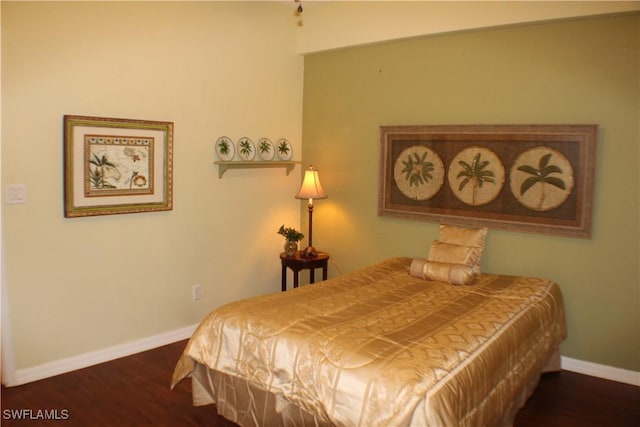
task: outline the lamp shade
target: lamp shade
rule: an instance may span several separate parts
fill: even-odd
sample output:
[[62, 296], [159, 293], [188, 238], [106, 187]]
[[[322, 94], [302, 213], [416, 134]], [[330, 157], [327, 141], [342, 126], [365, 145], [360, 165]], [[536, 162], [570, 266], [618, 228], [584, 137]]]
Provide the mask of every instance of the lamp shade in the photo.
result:
[[298, 193], [294, 198], [301, 199], [323, 199], [328, 197], [324, 191], [322, 187], [319, 179], [319, 175], [317, 170], [313, 169], [313, 166], [310, 167], [305, 173], [302, 185]]

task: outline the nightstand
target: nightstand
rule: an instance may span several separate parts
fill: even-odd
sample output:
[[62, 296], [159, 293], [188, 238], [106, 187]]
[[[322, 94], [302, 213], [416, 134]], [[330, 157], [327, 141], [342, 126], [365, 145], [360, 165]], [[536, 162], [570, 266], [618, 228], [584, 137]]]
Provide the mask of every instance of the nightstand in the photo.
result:
[[307, 269], [310, 270], [310, 283], [315, 283], [315, 269], [322, 268], [323, 272], [323, 280], [327, 280], [327, 275], [328, 261], [330, 257], [328, 253], [322, 252], [318, 252], [318, 256], [311, 258], [306, 258], [301, 256], [301, 251], [297, 251], [294, 256], [287, 256], [284, 252], [280, 254], [282, 269], [282, 291], [286, 291], [287, 287], [287, 267], [293, 271], [294, 281], [293, 288], [298, 287], [298, 271]]

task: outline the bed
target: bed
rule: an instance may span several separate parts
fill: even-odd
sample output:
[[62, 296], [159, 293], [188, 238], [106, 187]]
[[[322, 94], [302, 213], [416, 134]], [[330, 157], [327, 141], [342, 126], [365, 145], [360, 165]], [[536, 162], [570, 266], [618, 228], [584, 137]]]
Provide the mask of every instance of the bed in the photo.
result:
[[416, 259], [396, 256], [357, 271], [285, 292], [237, 301], [216, 309], [204, 319], [193, 334], [174, 370], [172, 387], [186, 377], [192, 377], [193, 405], [215, 404], [220, 415], [242, 426], [492, 426], [511, 425], [516, 413], [533, 391], [542, 372], [560, 369], [559, 346], [566, 334], [562, 295], [558, 285], [546, 279], [481, 273], [474, 275], [472, 284], [457, 285], [415, 273]]

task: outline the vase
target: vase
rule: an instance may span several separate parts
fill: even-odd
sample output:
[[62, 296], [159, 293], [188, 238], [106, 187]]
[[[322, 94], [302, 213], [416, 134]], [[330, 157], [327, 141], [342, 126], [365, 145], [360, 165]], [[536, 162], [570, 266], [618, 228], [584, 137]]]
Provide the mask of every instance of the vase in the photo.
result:
[[293, 241], [286, 241], [285, 246], [284, 244], [284, 249], [287, 256], [294, 256], [298, 250], [298, 246], [297, 242]]

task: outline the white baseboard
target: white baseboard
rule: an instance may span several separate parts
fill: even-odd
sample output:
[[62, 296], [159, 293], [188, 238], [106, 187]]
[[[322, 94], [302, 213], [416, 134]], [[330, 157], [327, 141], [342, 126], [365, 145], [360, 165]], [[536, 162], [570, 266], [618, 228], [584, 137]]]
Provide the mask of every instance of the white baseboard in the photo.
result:
[[[4, 384], [8, 386], [15, 386], [35, 381], [117, 359], [189, 338], [193, 333], [197, 325], [195, 324], [180, 329], [156, 335], [136, 341], [59, 360], [28, 368], [15, 370], [14, 382]], [[583, 361], [562, 356], [562, 368], [569, 371], [633, 385], [640, 386], [640, 372], [634, 371]]]
[[563, 356], [561, 358], [562, 368], [565, 370], [592, 376], [605, 379], [633, 385], [640, 386], [640, 372], [623, 369], [570, 358]]
[[14, 382], [5, 384], [7, 386], [15, 386], [31, 382], [102, 363], [145, 351], [189, 338], [192, 334], [198, 325], [194, 324], [180, 329], [156, 335], [139, 340], [63, 359], [28, 368], [15, 370]]

